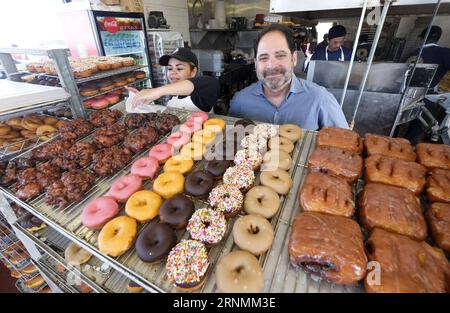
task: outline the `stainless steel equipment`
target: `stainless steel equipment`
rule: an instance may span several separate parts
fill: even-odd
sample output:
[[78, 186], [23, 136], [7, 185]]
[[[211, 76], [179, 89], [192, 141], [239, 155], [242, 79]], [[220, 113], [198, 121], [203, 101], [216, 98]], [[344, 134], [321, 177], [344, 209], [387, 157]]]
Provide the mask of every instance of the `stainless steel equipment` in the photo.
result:
[[199, 71], [203, 73], [205, 72], [209, 72], [213, 73], [213, 76], [220, 77], [224, 71], [224, 55], [222, 51], [218, 50], [213, 50], [193, 49], [192, 51], [197, 55], [199, 63]]

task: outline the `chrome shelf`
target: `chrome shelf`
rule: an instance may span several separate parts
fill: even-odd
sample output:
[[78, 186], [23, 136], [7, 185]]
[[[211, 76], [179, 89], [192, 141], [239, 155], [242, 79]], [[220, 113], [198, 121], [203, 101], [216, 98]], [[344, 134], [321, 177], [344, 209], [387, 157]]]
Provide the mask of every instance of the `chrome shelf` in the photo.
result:
[[82, 101], [84, 101], [90, 99], [95, 98], [102, 95], [107, 94], [116, 90], [120, 90], [120, 89], [124, 88], [129, 85], [134, 85], [140, 83], [149, 79], [148, 77], [144, 77], [146, 78], [138, 79], [136, 81], [129, 83], [126, 84], [126, 85], [118, 87], [116, 87], [108, 91], [100, 92], [94, 96], [82, 97]]
[[92, 81], [117, 75], [137, 70], [143, 68], [147, 67], [147, 65], [133, 65], [135, 66], [123, 67], [117, 69], [102, 71], [100, 71], [93, 75], [85, 78], [76, 78], [75, 80], [77, 84], [79, 84]]

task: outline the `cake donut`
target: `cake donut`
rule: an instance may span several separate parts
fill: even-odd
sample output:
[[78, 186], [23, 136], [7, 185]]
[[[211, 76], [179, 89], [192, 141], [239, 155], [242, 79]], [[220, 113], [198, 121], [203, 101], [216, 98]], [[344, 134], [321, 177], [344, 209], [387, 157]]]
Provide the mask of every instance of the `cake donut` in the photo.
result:
[[192, 142], [198, 142], [202, 144], [203, 145], [207, 145], [213, 143], [216, 137], [216, 133], [209, 129], [203, 129], [196, 132], [192, 135]]
[[213, 132], [217, 133], [221, 133], [224, 129], [226, 125], [225, 121], [221, 119], [217, 118], [212, 118], [210, 119], [209, 119], [203, 123], [203, 128], [211, 130]]
[[177, 195], [166, 200], [161, 206], [159, 211], [159, 215], [161, 222], [165, 223], [176, 229], [185, 228], [190, 218], [195, 211], [195, 207], [193, 201], [183, 195]]
[[256, 257], [247, 251], [237, 250], [239, 251], [233, 251], [220, 259], [216, 267], [215, 274], [217, 287], [221, 292], [228, 293], [256, 293], [261, 292], [264, 286], [264, 280], [261, 266]]
[[209, 117], [207, 113], [205, 112], [193, 112], [187, 119], [187, 121], [194, 121], [198, 123], [203, 124]]
[[165, 172], [159, 175], [156, 179], [153, 184], [153, 190], [160, 195], [165, 199], [169, 199], [175, 195], [182, 193], [184, 189], [184, 182], [185, 180], [183, 175], [178, 172], [170, 171], [172, 172]]
[[272, 150], [280, 150], [284, 151], [289, 154], [291, 154], [294, 149], [294, 144], [288, 139], [284, 137], [274, 137], [269, 140], [268, 145], [269, 149]]
[[141, 223], [144, 223], [152, 219], [158, 215], [160, 207], [162, 203], [162, 199], [159, 194], [152, 191], [146, 190], [142, 190], [135, 193], [130, 197], [126, 203], [125, 208], [126, 214]]
[[203, 243], [207, 246], [212, 246], [220, 242], [225, 234], [226, 228], [226, 220], [224, 216], [221, 212], [212, 209], [206, 208], [201, 208], [203, 209], [196, 210], [190, 219], [186, 228], [190, 235], [192, 239], [197, 240]]
[[201, 170], [190, 173], [186, 176], [184, 189], [186, 194], [195, 198], [202, 198], [207, 196], [212, 189], [214, 185], [214, 178], [212, 174], [207, 171]]
[[280, 204], [280, 199], [278, 194], [272, 188], [264, 186], [255, 186], [246, 193], [244, 201], [244, 210], [249, 214], [258, 214], [268, 219], [274, 216], [277, 212], [279, 208]]
[[116, 201], [113, 197], [107, 196], [103, 196], [95, 199], [89, 202], [83, 209], [81, 219], [83, 225], [90, 229], [96, 230], [101, 228], [110, 220], [116, 216], [119, 212], [119, 207]]
[[67, 264], [69, 264], [73, 266], [79, 266], [89, 261], [92, 256], [92, 254], [79, 246], [73, 242], [71, 242], [66, 248], [64, 253], [64, 257]]
[[242, 216], [234, 223], [232, 232], [234, 241], [238, 247], [251, 253], [257, 256], [267, 251], [271, 247], [274, 237], [274, 232], [271, 224], [265, 218], [260, 215], [254, 214]]
[[234, 163], [237, 165], [244, 165], [250, 167], [253, 171], [257, 171], [259, 169], [262, 162], [262, 157], [260, 153], [256, 150], [243, 149], [238, 151], [237, 152], [234, 158]]
[[189, 134], [181, 131], [178, 131], [168, 136], [165, 142], [168, 144], [172, 145], [174, 149], [178, 149], [184, 145], [190, 142], [191, 138]]
[[286, 171], [279, 169], [268, 171], [263, 171], [260, 176], [260, 180], [262, 185], [266, 186], [271, 188], [279, 194], [286, 195], [289, 191], [293, 184], [292, 180], [290, 176]]
[[183, 146], [180, 151], [180, 154], [187, 158], [191, 159], [195, 161], [198, 161], [202, 159], [205, 152], [205, 146], [200, 143], [201, 142], [192, 142]]
[[266, 152], [263, 157], [263, 162], [262, 171], [272, 170], [275, 169], [280, 169], [288, 171], [291, 167], [293, 163], [291, 156], [286, 152], [282, 150], [271, 150], [267, 152]]
[[206, 162], [204, 169], [212, 174], [216, 180], [220, 180], [227, 169], [228, 168], [232, 165], [232, 161], [228, 160], [222, 160], [214, 159]]
[[303, 134], [302, 129], [298, 126], [294, 124], [284, 124], [279, 126], [279, 132], [280, 136], [281, 136], [288, 139], [294, 143], [298, 141], [302, 136]]
[[249, 189], [253, 186], [255, 180], [255, 176], [253, 170], [249, 167], [245, 165], [238, 165], [231, 167], [226, 170], [223, 176], [223, 184], [230, 184], [235, 186], [244, 192]]
[[182, 155], [175, 155], [166, 161], [163, 168], [165, 173], [166, 172], [173, 171], [178, 172], [183, 175], [190, 172], [194, 164], [193, 160]]
[[158, 163], [163, 163], [167, 161], [172, 155], [172, 145], [168, 144], [159, 144], [152, 147], [149, 152], [149, 156], [154, 158], [160, 162]]
[[158, 170], [159, 164], [158, 160], [152, 157], [142, 157], [134, 162], [132, 165], [131, 170], [131, 174], [134, 175], [139, 176], [142, 180], [152, 179]]
[[201, 287], [205, 281], [205, 276], [207, 272], [209, 265], [208, 257], [206, 247], [201, 242], [193, 240], [183, 240], [171, 250], [167, 259], [166, 266], [166, 276], [170, 282], [179, 288], [187, 290], [197, 289]]
[[128, 198], [142, 188], [142, 181], [140, 177], [135, 175], [127, 175], [117, 179], [111, 186], [107, 194], [115, 199], [119, 202], [124, 202], [128, 200]]
[[177, 242], [177, 238], [173, 229], [169, 225], [162, 223], [154, 223], [146, 226], [140, 233], [136, 241], [135, 246], [136, 251], [138, 256], [143, 262], [150, 263], [156, 263], [162, 261], [176, 244]]
[[100, 252], [113, 257], [117, 257], [125, 253], [132, 245], [135, 239], [137, 232], [137, 224], [136, 220], [130, 217], [126, 216], [119, 216], [109, 221], [102, 229], [99, 234], [98, 239], [98, 244]]
[[227, 219], [236, 215], [242, 207], [243, 202], [244, 198], [242, 193], [236, 186], [232, 185], [223, 184], [219, 185], [211, 190], [208, 200], [210, 205], [224, 214]]
[[187, 120], [184, 124], [180, 125], [180, 126], [179, 130], [190, 135], [194, 134], [193, 133], [202, 129], [202, 123], [192, 120], [188, 121]]

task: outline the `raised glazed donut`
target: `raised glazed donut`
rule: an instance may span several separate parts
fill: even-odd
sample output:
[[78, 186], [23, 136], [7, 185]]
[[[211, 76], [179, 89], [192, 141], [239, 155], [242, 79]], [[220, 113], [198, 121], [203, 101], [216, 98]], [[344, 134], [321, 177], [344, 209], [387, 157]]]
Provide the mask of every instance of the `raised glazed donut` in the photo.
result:
[[172, 155], [172, 145], [168, 144], [159, 144], [152, 147], [149, 152], [149, 156], [154, 158], [160, 162], [158, 163], [165, 163]]
[[180, 126], [180, 131], [188, 134], [191, 135], [195, 132], [202, 129], [202, 124], [196, 121], [192, 120], [190, 120], [181, 125]]
[[159, 175], [156, 179], [153, 184], [153, 190], [164, 198], [168, 199], [174, 196], [174, 195], [182, 193], [184, 189], [184, 182], [185, 180], [183, 175], [177, 172], [165, 172]]
[[292, 164], [292, 159], [288, 153], [282, 150], [270, 150], [264, 154], [263, 161], [262, 171], [272, 170], [277, 169], [288, 170], [291, 168]]
[[272, 189], [268, 187], [264, 186], [255, 186], [246, 193], [244, 203], [244, 210], [249, 214], [259, 214], [267, 219], [269, 219], [275, 215], [279, 209], [280, 203], [279, 195]]
[[176, 244], [177, 238], [173, 229], [169, 225], [161, 223], [154, 223], [146, 226], [140, 233], [136, 241], [135, 247], [139, 258], [143, 261], [149, 263], [154, 263], [162, 261], [166, 257], [170, 251]]
[[261, 266], [256, 257], [247, 251], [233, 251], [220, 259], [216, 267], [215, 275], [217, 287], [221, 292], [228, 293], [256, 293], [261, 292], [264, 286], [263, 274], [262, 271]]
[[274, 137], [269, 140], [268, 146], [270, 150], [281, 150], [286, 152], [289, 154], [293, 151], [294, 147], [294, 144], [288, 139], [284, 137]]
[[127, 201], [130, 196], [142, 188], [142, 181], [140, 177], [135, 175], [128, 175], [119, 178], [112, 184], [108, 192], [108, 195], [114, 198], [119, 202], [123, 202]]
[[203, 209], [196, 210], [190, 219], [186, 229], [189, 232], [192, 239], [197, 240], [203, 243], [207, 246], [212, 246], [220, 242], [225, 234], [226, 228], [226, 220], [223, 214], [218, 211], [212, 209], [206, 208], [201, 208]]
[[203, 156], [205, 152], [205, 146], [198, 142], [192, 142], [183, 146], [180, 151], [180, 154], [186, 158], [193, 159], [191, 160], [197, 161], [202, 160]]
[[166, 200], [161, 206], [160, 209], [159, 214], [161, 221], [167, 224], [176, 229], [184, 228], [187, 224], [195, 209], [194, 203], [190, 199], [183, 195], [177, 195]]
[[285, 171], [280, 169], [269, 171], [265, 171], [261, 172], [260, 178], [261, 184], [271, 188], [279, 194], [286, 195], [289, 191], [292, 186], [292, 180], [289, 174]]
[[284, 137], [288, 139], [294, 143], [299, 140], [302, 136], [302, 132], [301, 128], [294, 124], [284, 124], [279, 127], [280, 136]]
[[89, 261], [92, 256], [92, 254], [75, 244], [75, 243], [72, 242], [66, 247], [65, 252], [65, 261], [69, 264], [75, 266], [79, 266]]
[[193, 112], [187, 119], [187, 121], [192, 121], [197, 122], [203, 124], [209, 118], [207, 113], [205, 112]]
[[214, 178], [212, 174], [203, 170], [193, 172], [186, 176], [185, 183], [185, 193], [190, 196], [197, 198], [202, 198], [207, 196], [212, 189], [214, 185]]
[[131, 170], [131, 174], [136, 175], [140, 177], [145, 180], [148, 179], [152, 179], [157, 171], [159, 166], [159, 161], [152, 157], [142, 157], [134, 162], [132, 165]]
[[116, 216], [119, 212], [119, 207], [114, 198], [108, 196], [104, 196], [95, 199], [89, 202], [83, 209], [81, 218], [83, 223], [87, 228], [96, 230], [101, 228], [110, 220]]
[[209, 199], [208, 200], [211, 206], [215, 208], [224, 214], [226, 218], [228, 218], [236, 215], [242, 207], [243, 201], [243, 196], [239, 189], [235, 185], [230, 185], [222, 184], [212, 189], [209, 195]]
[[113, 257], [117, 257], [121, 255], [127, 251], [132, 245], [135, 239], [137, 232], [137, 225], [136, 220], [127, 216], [120, 216], [113, 219], [106, 224], [102, 229], [99, 234], [98, 239], [98, 243], [100, 252]]
[[169, 159], [168, 159], [164, 165], [164, 171], [167, 172], [173, 171], [178, 172], [183, 175], [191, 171], [192, 168], [194, 164], [193, 160], [184, 156], [180, 154], [181, 155], [177, 155], [173, 156]]
[[271, 224], [262, 216], [254, 214], [251, 214], [240, 217], [233, 226], [233, 238], [235, 243], [243, 250], [245, 250], [257, 256], [267, 251], [272, 244], [274, 237], [274, 232]]
[[178, 149], [182, 146], [190, 142], [191, 138], [189, 134], [181, 131], [178, 131], [168, 136], [165, 142], [168, 144], [172, 145], [174, 149]]
[[221, 119], [217, 118], [213, 118], [208, 120], [203, 123], [203, 127], [204, 129], [208, 129], [216, 133], [221, 133], [224, 129], [226, 125], [225, 121]]
[[152, 191], [146, 190], [142, 190], [135, 193], [130, 197], [126, 203], [125, 207], [125, 211], [127, 215], [135, 219], [140, 223], [144, 223], [152, 219], [158, 215], [160, 207], [162, 203], [162, 198], [156, 193]]
[[212, 131], [209, 129], [203, 129], [196, 132], [192, 135], [192, 142], [198, 142], [202, 144], [203, 145], [207, 145], [213, 143], [216, 137], [216, 133]]

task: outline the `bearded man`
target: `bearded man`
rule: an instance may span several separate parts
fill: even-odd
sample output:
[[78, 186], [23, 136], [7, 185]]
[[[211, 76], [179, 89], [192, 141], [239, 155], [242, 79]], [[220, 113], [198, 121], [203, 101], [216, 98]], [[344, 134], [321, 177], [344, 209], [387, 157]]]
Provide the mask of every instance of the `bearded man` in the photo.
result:
[[279, 24], [274, 24], [261, 31], [255, 43], [255, 64], [258, 81], [237, 93], [230, 102], [229, 116], [245, 118], [268, 123], [279, 124], [293, 123], [305, 129], [316, 130], [328, 126], [334, 126], [344, 128], [349, 128], [342, 110], [334, 96], [323, 87], [299, 78], [292, 73], [297, 61], [297, 54], [293, 40], [292, 31], [288, 28]]

